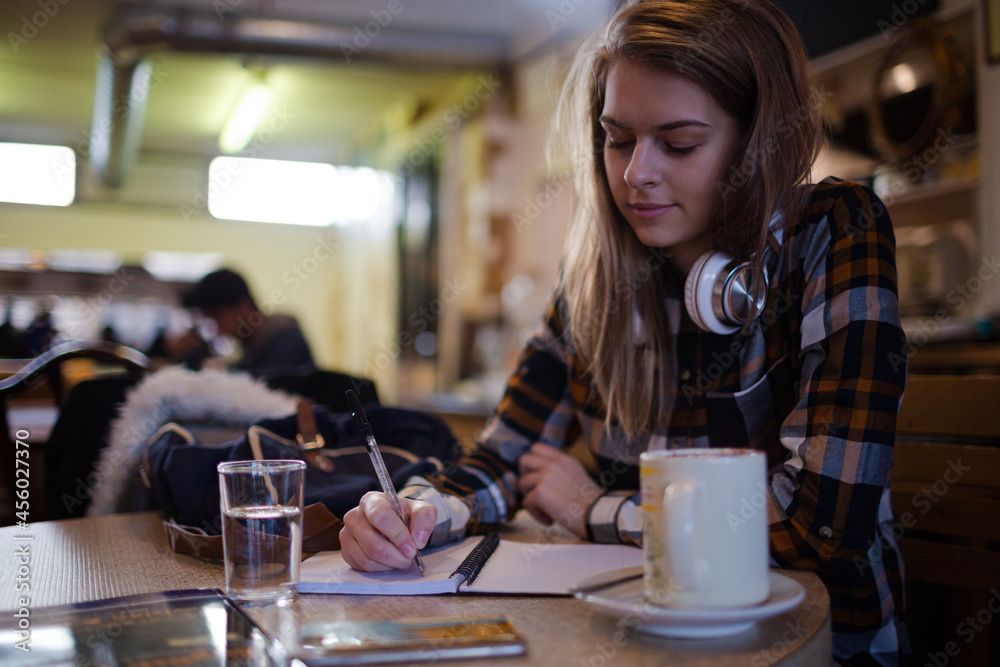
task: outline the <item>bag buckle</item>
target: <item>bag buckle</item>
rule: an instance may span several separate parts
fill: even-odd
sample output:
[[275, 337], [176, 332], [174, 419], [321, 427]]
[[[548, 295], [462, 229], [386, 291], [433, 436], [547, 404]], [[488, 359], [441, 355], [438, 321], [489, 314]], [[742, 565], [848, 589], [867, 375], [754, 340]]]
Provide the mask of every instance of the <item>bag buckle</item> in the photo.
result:
[[311, 401], [300, 399], [297, 405], [297, 424], [299, 432], [296, 436], [296, 441], [306, 460], [311, 464], [324, 472], [332, 472], [334, 467], [332, 462], [320, 451], [325, 445], [325, 440], [318, 431]]
[[313, 436], [311, 440], [306, 441], [302, 433], [296, 434], [296, 439], [299, 449], [306, 450], [319, 449], [325, 447], [325, 441], [322, 435], [317, 433]]

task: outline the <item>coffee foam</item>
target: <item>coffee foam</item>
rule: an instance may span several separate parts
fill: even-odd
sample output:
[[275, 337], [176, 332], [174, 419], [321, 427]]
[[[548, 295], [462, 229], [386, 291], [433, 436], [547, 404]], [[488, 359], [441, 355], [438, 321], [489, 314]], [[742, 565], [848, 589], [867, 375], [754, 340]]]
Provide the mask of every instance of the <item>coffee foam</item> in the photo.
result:
[[676, 458], [680, 457], [703, 458], [735, 457], [742, 456], [763, 455], [763, 451], [747, 448], [693, 448], [687, 449], [660, 450], [653, 452], [646, 452], [642, 455], [649, 458]]

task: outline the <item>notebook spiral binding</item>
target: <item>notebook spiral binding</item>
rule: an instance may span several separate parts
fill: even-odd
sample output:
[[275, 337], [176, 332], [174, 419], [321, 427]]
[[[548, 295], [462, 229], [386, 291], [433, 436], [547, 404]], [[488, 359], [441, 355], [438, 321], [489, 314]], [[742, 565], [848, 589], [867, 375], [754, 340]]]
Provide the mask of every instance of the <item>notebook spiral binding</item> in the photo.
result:
[[465, 576], [467, 585], [473, 583], [485, 564], [492, 555], [499, 544], [499, 535], [496, 531], [492, 531], [483, 538], [456, 569], [451, 575], [460, 574]]

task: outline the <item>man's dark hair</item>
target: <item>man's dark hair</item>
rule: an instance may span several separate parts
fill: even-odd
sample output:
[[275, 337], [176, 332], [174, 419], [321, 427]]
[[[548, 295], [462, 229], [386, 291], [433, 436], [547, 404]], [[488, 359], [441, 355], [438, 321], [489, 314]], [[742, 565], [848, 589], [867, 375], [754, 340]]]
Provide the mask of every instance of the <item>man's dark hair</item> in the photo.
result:
[[237, 273], [229, 269], [221, 269], [205, 275], [182, 299], [184, 307], [195, 307], [204, 310], [216, 308], [236, 306], [244, 298], [253, 300], [245, 280]]

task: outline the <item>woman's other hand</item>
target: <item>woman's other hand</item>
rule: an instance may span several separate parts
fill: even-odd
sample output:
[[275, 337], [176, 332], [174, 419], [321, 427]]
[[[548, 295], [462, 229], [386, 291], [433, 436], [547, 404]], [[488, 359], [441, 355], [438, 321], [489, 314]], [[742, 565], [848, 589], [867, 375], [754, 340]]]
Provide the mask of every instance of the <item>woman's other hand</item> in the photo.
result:
[[407, 568], [412, 564], [416, 549], [424, 548], [436, 524], [437, 509], [429, 503], [402, 498], [398, 499], [409, 524], [409, 529], [397, 516], [387, 496], [380, 492], [368, 492], [362, 497], [359, 506], [347, 512], [343, 519], [344, 525], [340, 533], [342, 554], [346, 562], [354, 569], [373, 572]]
[[522, 505], [538, 520], [548, 526], [555, 520], [582, 538], [586, 538], [585, 511], [592, 501], [604, 492], [586, 471], [578, 459], [552, 446], [536, 443], [518, 460], [520, 473], [518, 488], [523, 497]]

